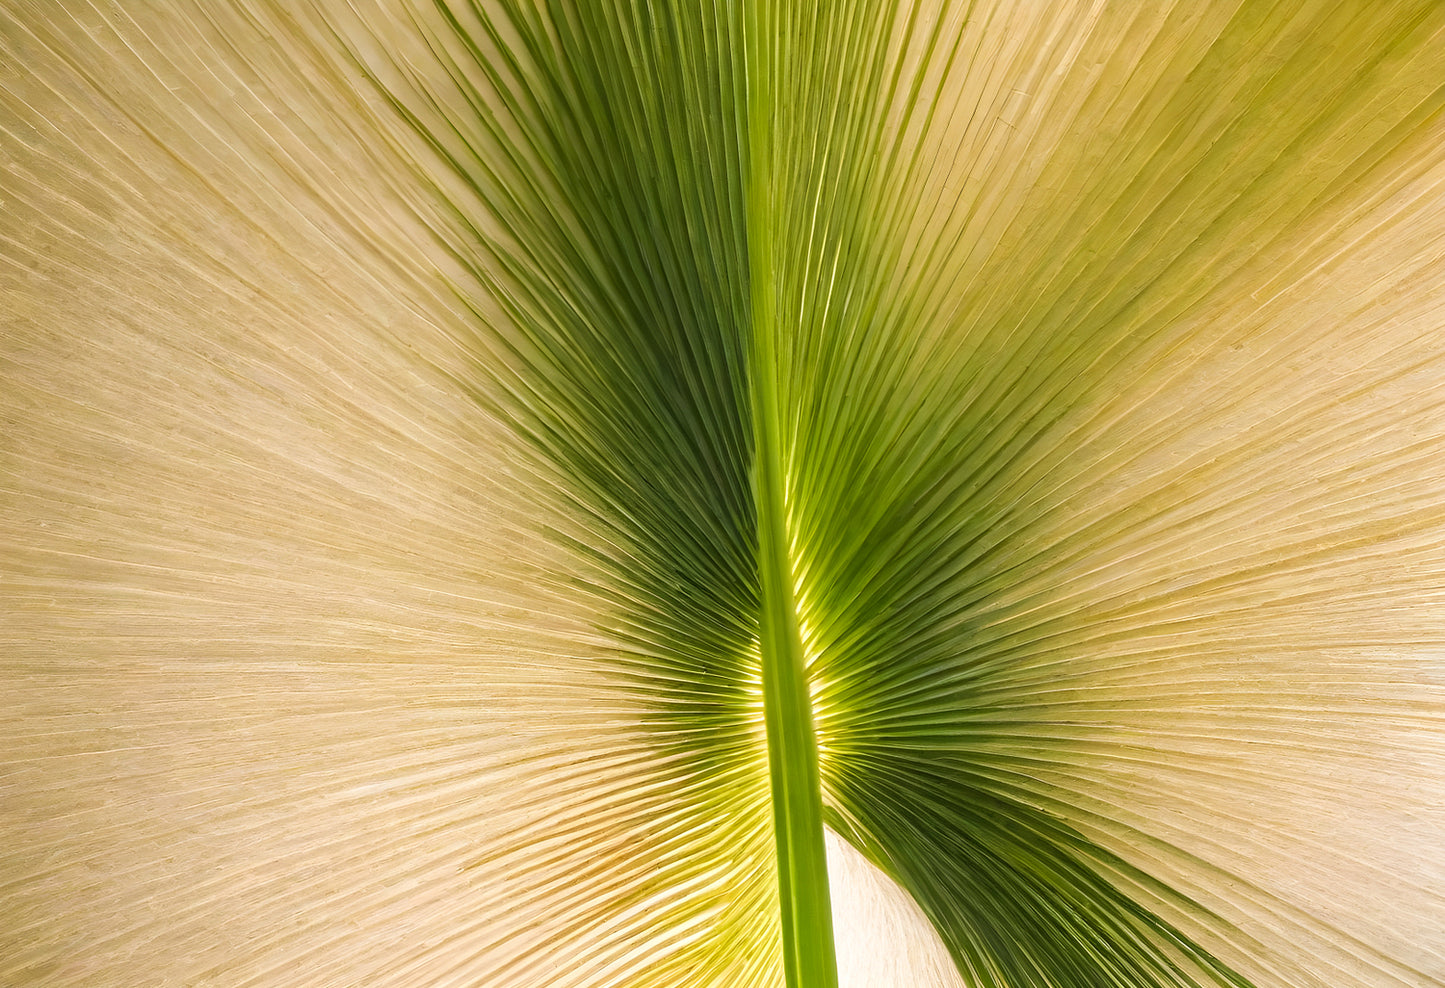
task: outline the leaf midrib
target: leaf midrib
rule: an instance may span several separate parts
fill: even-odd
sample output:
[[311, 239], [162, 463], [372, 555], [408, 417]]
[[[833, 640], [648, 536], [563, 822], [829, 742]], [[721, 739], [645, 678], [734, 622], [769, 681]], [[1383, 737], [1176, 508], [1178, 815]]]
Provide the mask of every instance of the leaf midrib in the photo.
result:
[[772, 16], [776, 11], [766, 1], [749, 3], [745, 24], [746, 156], [749, 311], [750, 320], [749, 379], [754, 436], [754, 483], [757, 512], [760, 589], [760, 643], [765, 724], [775, 832], [784, 974], [789, 988], [836, 988], [837, 977], [825, 848], [818, 756], [807, 670], [797, 614], [787, 517], [779, 364], [783, 340], [777, 320], [777, 273], [774, 253], [776, 229], [772, 198], [776, 192], [772, 124], [776, 93]]

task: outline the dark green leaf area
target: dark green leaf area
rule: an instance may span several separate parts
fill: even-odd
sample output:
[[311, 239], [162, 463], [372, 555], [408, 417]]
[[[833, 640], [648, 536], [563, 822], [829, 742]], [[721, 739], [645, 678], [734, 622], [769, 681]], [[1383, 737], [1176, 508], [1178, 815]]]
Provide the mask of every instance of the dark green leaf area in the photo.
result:
[[832, 783], [844, 809], [831, 822], [910, 891], [934, 923], [970, 984], [986, 988], [1048, 988], [1245, 986], [1249, 983], [1168, 923], [1130, 898], [1104, 877], [1105, 871], [1143, 877], [1046, 811], [990, 792], [988, 787], [969, 783], [969, 769], [946, 758], [858, 752], [854, 764], [867, 764], [866, 780], [860, 772]]
[[450, 13], [457, 85], [466, 107], [454, 114], [455, 134], [419, 113], [415, 119], [474, 195], [456, 211], [472, 239], [458, 257], [507, 318], [491, 323], [485, 346], [492, 355], [476, 372], [506, 385], [500, 412], [521, 430], [558, 483], [556, 493], [579, 518], [577, 531], [563, 535], [599, 568], [570, 576], [575, 592], [603, 598], [617, 618], [605, 631], [623, 646], [619, 670], [659, 711], [660, 723], [692, 757], [730, 759], [722, 750], [741, 744], [748, 672], [754, 672], [758, 614], [756, 526], [751, 474], [753, 440], [747, 385], [747, 259], [743, 223], [740, 135], [732, 62], [737, 27], [726, 13], [692, 7], [501, 3], [467, 21]]

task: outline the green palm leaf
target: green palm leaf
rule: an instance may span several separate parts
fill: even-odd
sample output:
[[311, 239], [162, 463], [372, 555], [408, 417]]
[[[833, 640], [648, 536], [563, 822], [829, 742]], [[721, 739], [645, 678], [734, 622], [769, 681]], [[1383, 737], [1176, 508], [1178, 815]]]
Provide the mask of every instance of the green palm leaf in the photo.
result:
[[1445, 983], [1445, 599], [1444, 396], [1445, 9], [1434, 3], [679, 3], [563, 2], [2, 4], [0, 33], [0, 664], [11, 700], [1, 721], [0, 984], [489, 985], [1421, 986]]

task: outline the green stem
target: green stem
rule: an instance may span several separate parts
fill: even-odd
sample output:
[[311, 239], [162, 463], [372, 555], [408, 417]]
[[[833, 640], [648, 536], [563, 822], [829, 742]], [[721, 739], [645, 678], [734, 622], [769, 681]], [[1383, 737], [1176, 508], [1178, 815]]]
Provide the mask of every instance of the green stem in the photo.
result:
[[775, 442], [763, 443], [763, 434], [776, 432], [772, 424], [760, 426], [758, 462], [760, 563], [762, 597], [761, 638], [764, 708], [777, 852], [785, 973], [789, 988], [835, 988], [837, 983], [824, 838], [818, 755], [806, 669], [795, 606], [783, 513], [782, 487]]
[[747, 205], [751, 339], [749, 364], [756, 459], [754, 469], [758, 523], [761, 600], [760, 631], [764, 708], [778, 868], [784, 971], [788, 988], [836, 988], [837, 978], [825, 849], [819, 765], [810, 694], [794, 594], [794, 580], [787, 526], [783, 448], [779, 393], [779, 356], [782, 352], [776, 298], [778, 279], [773, 240], [775, 235], [772, 113], [777, 95], [773, 45], [775, 0], [759, 0], [749, 5], [746, 24], [748, 180]]

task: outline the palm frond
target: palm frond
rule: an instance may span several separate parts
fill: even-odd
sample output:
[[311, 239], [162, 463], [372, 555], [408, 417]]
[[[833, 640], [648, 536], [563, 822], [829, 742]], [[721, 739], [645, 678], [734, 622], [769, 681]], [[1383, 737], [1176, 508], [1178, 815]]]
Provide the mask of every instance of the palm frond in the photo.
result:
[[0, 6], [0, 666], [4, 679], [0, 982], [59, 986], [145, 983], [556, 986], [922, 984], [985, 986], [1420, 986], [1445, 983], [1445, 599], [1444, 415], [1445, 11], [1436, 4], [1059, 2], [628, 3], [495, 0], [175, 3], [126, 9], [99, 3]]

